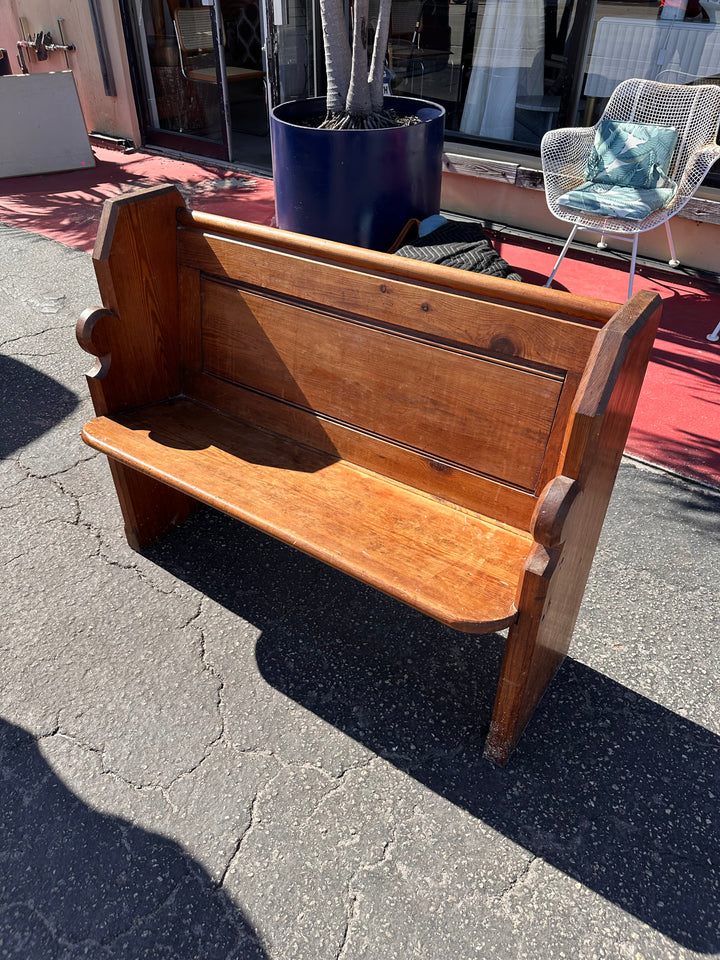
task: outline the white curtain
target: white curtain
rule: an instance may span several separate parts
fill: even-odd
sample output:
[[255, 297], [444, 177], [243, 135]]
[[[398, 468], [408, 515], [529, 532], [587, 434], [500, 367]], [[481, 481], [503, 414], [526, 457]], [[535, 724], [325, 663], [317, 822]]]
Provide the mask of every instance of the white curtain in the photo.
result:
[[481, 26], [477, 39], [467, 97], [460, 125], [461, 131], [471, 134], [507, 140], [513, 139], [516, 99], [520, 96], [539, 96], [543, 94], [544, 52], [544, 0], [486, 0]]

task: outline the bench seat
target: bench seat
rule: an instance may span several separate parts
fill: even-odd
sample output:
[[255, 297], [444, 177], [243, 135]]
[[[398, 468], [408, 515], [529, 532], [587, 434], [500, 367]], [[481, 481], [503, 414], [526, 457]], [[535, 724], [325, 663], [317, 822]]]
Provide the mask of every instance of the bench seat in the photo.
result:
[[256, 427], [188, 398], [178, 398], [118, 415], [97, 417], [86, 424], [82, 435], [86, 443], [118, 461], [253, 526], [361, 580], [457, 630], [478, 633], [492, 632], [509, 626], [516, 619], [515, 595], [525, 561], [533, 545], [530, 535], [357, 466]]

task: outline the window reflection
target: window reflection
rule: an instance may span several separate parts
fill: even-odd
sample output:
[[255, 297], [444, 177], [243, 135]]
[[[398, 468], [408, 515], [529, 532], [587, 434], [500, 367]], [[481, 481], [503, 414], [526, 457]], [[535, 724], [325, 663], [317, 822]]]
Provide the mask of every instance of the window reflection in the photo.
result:
[[515, 137], [515, 118], [517, 108], [542, 109], [545, 89], [544, 72], [545, 27], [544, 18], [544, 0], [487, 0], [479, 25], [469, 81], [460, 123], [460, 131], [478, 136], [511, 141]]
[[720, 83], [720, 0], [529, 0], [394, 0], [388, 56], [394, 94], [424, 97], [442, 103], [447, 111], [447, 131], [462, 141], [537, 151], [543, 134], [550, 128], [594, 123], [612, 91], [622, 79], [641, 77], [673, 83]]
[[596, 119], [613, 90], [621, 80], [635, 77], [676, 84], [688, 84], [702, 82], [716, 82], [720, 73], [720, 32], [717, 20], [720, 3], [692, 0], [665, 0], [656, 11], [650, 10], [630, 11], [631, 15], [621, 15], [608, 4], [598, 4], [601, 14], [595, 21], [584, 86], [584, 95], [586, 103], [584, 122], [591, 123]]

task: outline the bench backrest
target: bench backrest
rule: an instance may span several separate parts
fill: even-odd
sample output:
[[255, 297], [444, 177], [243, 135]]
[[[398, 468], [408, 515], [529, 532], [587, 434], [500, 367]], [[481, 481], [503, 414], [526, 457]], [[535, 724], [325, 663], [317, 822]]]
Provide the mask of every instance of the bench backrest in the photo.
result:
[[452, 271], [451, 287], [445, 270], [433, 270], [433, 287], [426, 286], [427, 266], [344, 247], [341, 261], [324, 251], [291, 250], [279, 231], [235, 224], [233, 237], [219, 231], [231, 226], [196, 215], [184, 219], [178, 235], [178, 259], [183, 295], [179, 308], [185, 344], [183, 392], [349, 461], [517, 526], [528, 526], [538, 493], [556, 472], [571, 403], [604, 317], [573, 316], [538, 304], [509, 301], [508, 282], [493, 284], [495, 296], [488, 296], [487, 279]]
[[[166, 381], [145, 389], [149, 401], [178, 391], [323, 451], [514, 526], [528, 529], [539, 493], [558, 472], [573, 402], [599, 333], [618, 305], [431, 265], [186, 210], [177, 192], [155, 190], [153, 204], [165, 214], [145, 215], [145, 231], [134, 219], [143, 206], [127, 206], [120, 235], [108, 222], [102, 225], [95, 259], [106, 303], [125, 297], [118, 307], [120, 316], [139, 309], [132, 299], [133, 276], [149, 273], [153, 283], [144, 285], [143, 296], [155, 298], [147, 322], [165, 324], [147, 335], [163, 341], [154, 351], [167, 367]], [[134, 373], [129, 363], [117, 381]], [[117, 201], [107, 216], [120, 216]], [[177, 326], [167, 319], [177, 310]]]

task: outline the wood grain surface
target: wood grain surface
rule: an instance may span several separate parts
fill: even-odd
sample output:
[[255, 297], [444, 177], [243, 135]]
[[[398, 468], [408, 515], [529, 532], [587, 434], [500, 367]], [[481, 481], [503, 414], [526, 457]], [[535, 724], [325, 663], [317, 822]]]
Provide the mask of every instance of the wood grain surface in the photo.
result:
[[[303, 409], [314, 411], [442, 460], [463, 466], [527, 490], [535, 490], [563, 383], [560, 376], [526, 368], [365, 323], [347, 317], [313, 311], [244, 291], [234, 286], [206, 281], [201, 285], [203, 371]], [[283, 405], [278, 405], [278, 431], [283, 432]]]

